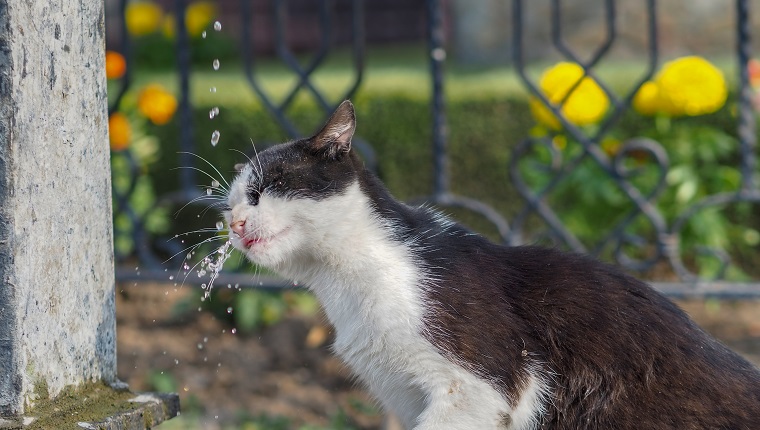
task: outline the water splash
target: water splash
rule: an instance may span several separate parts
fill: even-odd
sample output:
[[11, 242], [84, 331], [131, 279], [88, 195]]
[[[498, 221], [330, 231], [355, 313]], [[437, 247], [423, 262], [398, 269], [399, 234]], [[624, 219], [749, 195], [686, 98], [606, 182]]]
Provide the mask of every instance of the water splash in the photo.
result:
[[210, 255], [204, 258], [200, 264], [200, 268], [198, 272], [199, 277], [205, 276], [206, 273], [209, 273], [210, 277], [208, 284], [201, 284], [204, 291], [204, 299], [209, 297], [214, 282], [219, 275], [225, 262], [232, 254], [231, 240], [227, 240], [222, 246], [220, 246], [215, 255]]

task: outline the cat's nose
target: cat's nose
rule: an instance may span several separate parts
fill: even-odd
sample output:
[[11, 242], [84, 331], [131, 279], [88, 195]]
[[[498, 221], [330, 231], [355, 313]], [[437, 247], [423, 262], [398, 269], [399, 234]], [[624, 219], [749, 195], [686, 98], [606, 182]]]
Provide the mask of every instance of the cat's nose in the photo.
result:
[[230, 224], [230, 229], [240, 237], [244, 236], [245, 232], [245, 220], [240, 220], [234, 222]]

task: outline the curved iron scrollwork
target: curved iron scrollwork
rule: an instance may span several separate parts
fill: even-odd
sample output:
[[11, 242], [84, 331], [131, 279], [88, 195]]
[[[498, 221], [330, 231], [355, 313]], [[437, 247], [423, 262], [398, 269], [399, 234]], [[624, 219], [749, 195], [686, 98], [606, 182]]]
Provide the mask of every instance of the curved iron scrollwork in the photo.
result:
[[[560, 0], [551, 0], [551, 40], [554, 47], [566, 60], [579, 65], [583, 70], [583, 80], [587, 77], [599, 86], [610, 101], [611, 109], [591, 133], [575, 125], [563, 115], [562, 108], [581, 80], [570, 89], [559, 104], [552, 103], [529, 75], [523, 56], [523, 0], [513, 0], [513, 60], [520, 79], [529, 92], [558, 119], [566, 136], [581, 147], [575, 153], [556, 149], [551, 136], [525, 139], [514, 151], [509, 167], [511, 181], [527, 204], [511, 222], [512, 229], [507, 239], [508, 243], [517, 244], [535, 240], [543, 235], [572, 250], [600, 255], [607, 252], [626, 268], [639, 272], [649, 271], [665, 260], [679, 280], [691, 283], [720, 281], [724, 278], [730, 259], [726, 251], [705, 246], [697, 246], [689, 250], [690, 255], [710, 256], [720, 265], [711, 279], [704, 279], [684, 262], [684, 252], [680, 238], [690, 218], [702, 210], [738, 203], [760, 204], [757, 178], [755, 116], [751, 103], [752, 91], [749, 84], [748, 69], [750, 35], [748, 1], [737, 0], [738, 57], [740, 90], [738, 103], [741, 186], [737, 191], [708, 196], [686, 208], [673, 220], [667, 220], [658, 207], [658, 198], [663, 194], [670, 165], [666, 151], [662, 144], [651, 139], [635, 138], [623, 142], [614, 154], [605, 153], [601, 144], [606, 135], [619, 121], [644, 83], [653, 77], [658, 62], [656, 6], [654, 0], [645, 1], [647, 21], [645, 31], [648, 36], [647, 68], [630, 91], [620, 98], [599, 77], [593, 69], [613, 45], [617, 30], [615, 24], [615, 0], [604, 1], [605, 38], [589, 59], [584, 61], [563, 41], [560, 20]], [[594, 168], [604, 172], [604, 180], [612, 184], [628, 200], [627, 209], [606, 226], [599, 226], [605, 232], [593, 243], [579, 239], [567, 226], [550, 202], [574, 173], [587, 168]], [[528, 238], [526, 224], [531, 217], [540, 219], [547, 231]], [[629, 161], [646, 157], [647, 173]], [[544, 172], [543, 181], [532, 181], [527, 171]], [[648, 181], [639, 180], [646, 175]]]
[[495, 227], [502, 240], [506, 240], [510, 233], [509, 223], [498, 211], [486, 204], [475, 199], [457, 195], [451, 192], [448, 167], [447, 130], [445, 111], [444, 90], [444, 66], [446, 55], [444, 40], [443, 11], [439, 0], [427, 0], [427, 26], [428, 48], [432, 87], [432, 98], [431, 102], [432, 120], [433, 172], [433, 195], [420, 197], [414, 200], [429, 202], [439, 207], [463, 209], [479, 215]]
[[[423, 199], [440, 207], [461, 209], [478, 215], [492, 224], [504, 242], [512, 245], [545, 240], [565, 248], [612, 258], [628, 269], [639, 272], [658, 270], [664, 261], [678, 280], [690, 283], [692, 293], [709, 294], [710, 289], [739, 297], [750, 290], [732, 287], [721, 280], [727, 273], [731, 260], [725, 251], [712, 247], [695, 245], [685, 251], [681, 238], [695, 216], [702, 211], [738, 204], [760, 204], [755, 119], [747, 66], [750, 58], [750, 26], [747, 0], [736, 0], [739, 84], [738, 101], [738, 158], [741, 181], [736, 191], [716, 193], [695, 202], [675, 216], [663, 214], [658, 204], [668, 190], [666, 177], [673, 164], [664, 145], [652, 139], [632, 136], [620, 142], [614, 153], [603, 149], [604, 139], [620, 124], [639, 89], [654, 76], [659, 63], [656, 0], [645, 0], [643, 30], [647, 37], [646, 67], [625, 94], [616, 93], [595, 73], [600, 62], [608, 55], [618, 36], [616, 0], [603, 0], [604, 38], [585, 60], [569, 46], [563, 33], [560, 0], [550, 0], [550, 42], [567, 61], [577, 64], [608, 98], [611, 108], [593, 129], [578, 127], [563, 116], [562, 108], [573, 88], [558, 105], [550, 102], [530, 75], [523, 51], [526, 0], [512, 0], [513, 67], [528, 92], [556, 117], [566, 137], [573, 142], [573, 150], [561, 149], [552, 135], [525, 138], [513, 151], [508, 167], [511, 182], [525, 203], [510, 220], [481, 201], [451, 192], [444, 92], [444, 66], [446, 59], [443, 18], [444, 6], [440, 0], [426, 0], [428, 49], [432, 94], [433, 193]], [[334, 1], [322, 0], [315, 3], [319, 39], [313, 56], [303, 62], [287, 44], [289, 1], [269, 0], [273, 29], [273, 52], [295, 81], [282, 98], [272, 96], [259, 72], [259, 58], [252, 26], [253, 0], [240, 0], [241, 52], [244, 76], [265, 109], [288, 135], [295, 138], [303, 135], [287, 112], [301, 93], [310, 96], [326, 118], [344, 98], [351, 98], [363, 83], [365, 62], [365, 0], [351, 0], [341, 4], [350, 6], [352, 80], [336, 100], [321, 90], [312, 78], [331, 55], [336, 23], [333, 14]], [[177, 20], [176, 52], [179, 83], [180, 165], [188, 168], [179, 171], [179, 189], [157, 198], [161, 204], [176, 205], [194, 201], [203, 195], [198, 186], [189, 84], [190, 76], [190, 42], [183, 20]], [[134, 245], [134, 254], [116, 256], [119, 261], [136, 256], [141, 266], [154, 267], [160, 276], [164, 272], [157, 254], [157, 240], [146, 231], [146, 214], [136, 210], [130, 202], [143, 172], [140, 163], [129, 150], [118, 153], [126, 175], [114, 189], [114, 212], [127, 220], [128, 226], [115, 225], [115, 235], [129, 235]], [[620, 212], [603, 223], [592, 239], [567, 224], [561, 204], [573, 203], [567, 187], [580, 180], [577, 173], [593, 169], [620, 201]], [[108, 112], [116, 112], [131, 84], [130, 41], [124, 17], [127, 0], [119, 0], [121, 51], [127, 58], [128, 67]], [[717, 268], [708, 280], [694, 270], [694, 256], [715, 260]], [[377, 163], [371, 145], [358, 139], [354, 143], [372, 169]], [[187, 0], [174, 0], [175, 16], [184, 16]], [[133, 272], [122, 270], [117, 275], [121, 279], [134, 279]], [[684, 294], [684, 289], [665, 288], [671, 294]], [[270, 288], [273, 281], [255, 287]], [[245, 279], [236, 278], [235, 283], [245, 284]]]
[[[333, 2], [329, 0], [319, 0], [318, 5], [318, 22], [320, 33], [319, 45], [317, 51], [305, 65], [300, 62], [286, 43], [288, 5], [286, 0], [272, 0], [271, 5], [273, 13], [275, 52], [282, 64], [297, 77], [297, 81], [291, 88], [280, 103], [276, 103], [260, 81], [257, 75], [256, 51], [252, 34], [252, 0], [241, 0], [241, 52], [246, 79], [263, 105], [284, 131], [292, 138], [303, 137], [303, 134], [287, 116], [287, 110], [294, 102], [298, 94], [304, 91], [311, 95], [323, 112], [326, 119], [343, 100], [352, 98], [363, 81], [365, 63], [364, 0], [351, 0], [351, 53], [354, 76], [346, 91], [337, 100], [329, 101], [324, 93], [312, 82], [311, 77], [327, 59], [331, 51], [335, 24], [332, 12]], [[376, 171], [377, 163], [374, 151], [368, 143], [359, 138], [355, 138], [353, 143], [371, 169]]]

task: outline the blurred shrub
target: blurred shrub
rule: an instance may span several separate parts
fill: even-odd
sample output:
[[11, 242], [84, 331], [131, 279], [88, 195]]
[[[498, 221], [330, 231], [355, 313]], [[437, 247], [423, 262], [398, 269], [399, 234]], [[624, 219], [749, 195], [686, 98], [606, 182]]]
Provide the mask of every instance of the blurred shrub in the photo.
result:
[[[651, 118], [630, 110], [600, 144], [611, 158], [626, 140], [644, 135], [662, 143], [671, 162], [667, 176], [668, 188], [656, 205], [668, 221], [672, 221], [690, 204], [707, 195], [736, 189], [737, 167], [736, 120], [731, 98], [725, 107], [709, 115], [669, 119], [664, 126], [661, 117]], [[525, 205], [508, 176], [508, 162], [516, 146], [530, 135], [535, 123], [526, 98], [500, 98], [479, 95], [471, 98], [457, 98], [447, 103], [451, 186], [454, 193], [471, 197], [489, 204], [510, 220]], [[406, 200], [427, 196], [432, 192], [432, 151], [430, 143], [430, 109], [428, 100], [416, 94], [387, 93], [383, 94], [361, 94], [354, 99], [358, 118], [357, 138], [372, 144], [379, 162], [379, 174], [396, 197]], [[209, 121], [209, 111], [214, 106], [195, 106], [193, 131], [197, 154], [207, 160], [229, 181], [234, 174], [232, 165], [247, 159], [234, 149], [254, 155], [253, 145], [258, 150], [289, 139], [266, 111], [258, 104], [225, 106], [222, 102], [222, 113]], [[584, 242], [593, 244], [609, 232], [604, 229], [632, 209], [630, 201], [598, 165], [590, 161], [580, 165], [547, 199], [565, 224]], [[701, 243], [738, 253], [741, 258], [753, 260], [748, 248], [756, 235], [752, 234], [751, 208], [741, 206], [724, 212], [706, 210], [690, 221], [681, 239], [685, 250]], [[146, 133], [156, 137], [161, 147], [146, 167], [155, 195], [165, 195], [178, 188], [178, 125], [175, 118], [165, 126], [146, 125]], [[158, 224], [168, 236], [208, 227], [215, 223], [208, 218], [218, 217], [212, 212], [203, 212], [204, 206], [182, 210], [167, 224]], [[293, 122], [302, 130], [312, 132], [318, 128], [323, 118], [311, 103], [298, 102], [288, 110]], [[632, 168], [642, 171], [635, 183], [643, 191], [650, 189], [657, 175], [656, 166], [643, 154]], [[498, 237], [492, 227], [476, 215], [462, 211], [445, 210], [470, 227], [494, 238]], [[562, 131], [545, 131], [552, 135], [566, 160], [578, 155], [582, 148], [567, 139]], [[545, 171], [525, 165], [523, 174], [535, 185], [547, 180]], [[220, 130], [222, 138], [217, 146], [212, 146], [208, 140], [214, 130]], [[198, 173], [199, 187], [208, 186], [212, 180]], [[199, 161], [196, 166], [215, 176], [214, 168]], [[645, 236], [652, 233], [644, 224], [632, 226]], [[530, 219], [528, 229], [543, 228], [536, 219]], [[605, 250], [602, 258], [610, 258], [612, 250]], [[705, 263], [705, 271], [715, 270], [715, 266]], [[176, 213], [177, 207], [165, 209], [166, 213]], [[694, 259], [691, 264], [703, 264]]]
[[[233, 288], [215, 287], [211, 292], [210, 296], [200, 304], [201, 308], [215, 315], [217, 319], [225, 322], [241, 334], [249, 334], [260, 328], [269, 326], [278, 322], [286, 315], [314, 316], [318, 312], [319, 306], [315, 298], [308, 291], [296, 290], [289, 290], [281, 292], [270, 292], [253, 289], [246, 289], [240, 290]], [[194, 308], [198, 303], [198, 297], [187, 297]], [[191, 306], [182, 305], [182, 309], [191, 310]]]

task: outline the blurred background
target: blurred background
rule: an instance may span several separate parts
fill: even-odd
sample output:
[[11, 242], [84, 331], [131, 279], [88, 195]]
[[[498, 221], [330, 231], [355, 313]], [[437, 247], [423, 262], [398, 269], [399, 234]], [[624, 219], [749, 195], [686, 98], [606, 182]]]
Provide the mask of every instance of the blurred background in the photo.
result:
[[163, 429], [372, 429], [384, 427], [385, 417], [328, 350], [333, 335], [313, 297], [298, 285], [287, 284], [228, 249], [218, 207], [236, 163], [271, 144], [312, 134], [337, 104], [349, 97], [357, 107], [356, 149], [400, 200], [428, 202], [491, 239], [509, 244], [534, 243], [591, 253], [646, 279], [679, 302], [700, 324], [754, 362], [760, 364], [760, 190], [755, 126], [760, 67], [750, 52], [760, 1], [697, 0], [689, 1], [535, 0], [332, 0], [150, 1], [106, 0], [107, 64], [114, 201], [114, 238], [117, 260], [118, 372], [133, 390], [179, 391], [183, 414], [159, 427]]

